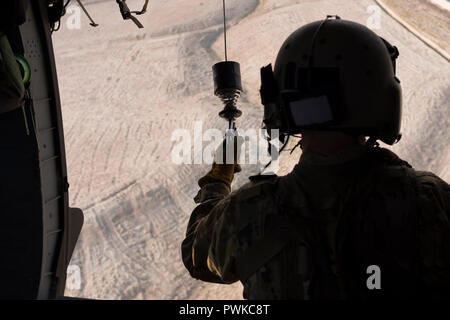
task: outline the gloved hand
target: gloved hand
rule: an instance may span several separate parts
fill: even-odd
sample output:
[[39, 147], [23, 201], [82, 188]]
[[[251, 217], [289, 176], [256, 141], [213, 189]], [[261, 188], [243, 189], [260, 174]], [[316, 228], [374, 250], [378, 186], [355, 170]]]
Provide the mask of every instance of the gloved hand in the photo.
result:
[[[234, 130], [231, 134], [227, 133], [227, 136], [216, 151], [215, 158], [210, 171], [203, 177], [199, 179], [198, 184], [201, 187], [209, 183], [218, 182], [222, 182], [226, 184], [230, 187], [235, 173], [240, 172], [242, 167], [237, 162], [240, 156], [241, 147], [244, 142], [244, 138], [237, 135]], [[233, 151], [233, 145], [234, 147], [234, 153], [227, 156], [227, 149], [229, 152]]]

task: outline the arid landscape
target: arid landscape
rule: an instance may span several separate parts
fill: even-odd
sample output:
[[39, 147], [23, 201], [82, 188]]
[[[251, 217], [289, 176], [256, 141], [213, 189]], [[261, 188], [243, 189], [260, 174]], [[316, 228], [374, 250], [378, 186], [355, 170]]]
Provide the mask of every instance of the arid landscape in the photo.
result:
[[[216, 115], [223, 107], [213, 93], [212, 65], [223, 59], [223, 31], [222, 0], [151, 0], [146, 14], [138, 17], [146, 28], [140, 30], [130, 21], [123, 21], [115, 1], [84, 1], [86, 8], [100, 26], [93, 29], [83, 14], [79, 28], [72, 28], [68, 23], [73, 13], [67, 14], [61, 21], [61, 27], [53, 36], [62, 102], [67, 154], [71, 206], [84, 209], [85, 223], [71, 263], [79, 271], [81, 282], [79, 287], [69, 280], [65, 295], [101, 299], [242, 299], [242, 287], [239, 283], [226, 286], [200, 282], [190, 277], [181, 260], [180, 248], [190, 214], [195, 206], [193, 199], [198, 190], [197, 181], [209, 168], [206, 164], [174, 164], [171, 160], [171, 151], [175, 142], [170, 139], [175, 129], [186, 129], [193, 134], [195, 121], [202, 121], [204, 131], [209, 128], [225, 129], [226, 123]], [[240, 62], [244, 91], [238, 106], [244, 112], [237, 125], [243, 128], [259, 128], [263, 112], [259, 97], [259, 79], [260, 67], [274, 62], [277, 52], [285, 38], [300, 26], [332, 14], [367, 25], [399, 48], [398, 75], [403, 85], [403, 140], [391, 148], [418, 169], [432, 171], [450, 181], [450, 77], [450, 65], [446, 59], [384, 11], [372, 0], [227, 0], [228, 32], [228, 59]], [[299, 150], [282, 155], [280, 174], [287, 173], [298, 160]], [[244, 165], [233, 187], [240, 187], [258, 168]], [[436, 27], [448, 38], [449, 12], [439, 8], [445, 23]], [[143, 1], [129, 0], [128, 4], [133, 10], [141, 8]], [[436, 10], [428, 2], [422, 10]], [[447, 42], [434, 32], [439, 41]], [[427, 12], [423, 19], [431, 19]]]

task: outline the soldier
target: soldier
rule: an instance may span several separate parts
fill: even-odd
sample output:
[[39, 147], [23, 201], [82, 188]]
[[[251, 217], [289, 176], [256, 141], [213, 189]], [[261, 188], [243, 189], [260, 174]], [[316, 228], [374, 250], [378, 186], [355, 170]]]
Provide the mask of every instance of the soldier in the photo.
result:
[[[395, 66], [398, 50], [363, 25], [329, 16], [325, 20], [312, 23], [298, 29], [283, 44], [278, 54], [273, 73], [270, 65], [262, 69], [261, 97], [265, 109], [263, 121], [267, 129], [278, 128], [283, 135], [301, 134], [302, 156], [292, 172], [285, 176], [257, 176], [240, 189], [230, 193], [234, 173], [240, 169], [236, 163], [222, 164], [214, 163], [210, 172], [199, 180], [200, 190], [194, 201], [199, 204], [192, 213], [182, 247], [183, 261], [191, 276], [204, 281], [229, 284], [238, 281], [243, 282], [245, 299], [371, 299], [375, 298], [450, 297], [450, 186], [433, 173], [416, 171], [406, 162], [387, 149], [378, 147], [377, 139], [391, 145], [400, 140], [401, 104], [401, 83], [395, 75]], [[372, 279], [371, 270], [377, 270], [376, 279]]]

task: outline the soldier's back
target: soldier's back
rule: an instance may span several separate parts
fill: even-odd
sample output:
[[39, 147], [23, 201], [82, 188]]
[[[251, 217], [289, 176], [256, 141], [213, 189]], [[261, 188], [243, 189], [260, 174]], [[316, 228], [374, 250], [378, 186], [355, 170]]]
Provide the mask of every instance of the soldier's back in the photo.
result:
[[[450, 192], [449, 185], [431, 173], [416, 171], [390, 151], [378, 148], [366, 150], [358, 148], [345, 154], [329, 158], [305, 154], [299, 163], [289, 175], [257, 182], [236, 193], [233, 208], [248, 217], [239, 234], [242, 258], [237, 259], [237, 270], [244, 283], [244, 297], [251, 299], [329, 299], [352, 298], [360, 299], [442, 295], [446, 295], [450, 286], [450, 241], [449, 212]], [[374, 269], [377, 273], [372, 286], [368, 281]]]

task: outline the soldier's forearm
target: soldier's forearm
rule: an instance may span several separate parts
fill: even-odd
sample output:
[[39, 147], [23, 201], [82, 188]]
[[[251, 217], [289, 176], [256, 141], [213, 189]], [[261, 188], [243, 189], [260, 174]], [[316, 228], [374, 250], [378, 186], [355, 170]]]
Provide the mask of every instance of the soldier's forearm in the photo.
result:
[[195, 202], [199, 204], [192, 212], [188, 225], [185, 239], [182, 245], [182, 250], [183, 262], [190, 273], [192, 277], [206, 281], [213, 282], [222, 282], [220, 278], [208, 269], [207, 262], [208, 252], [211, 240], [210, 238], [212, 231], [213, 225], [205, 226], [206, 219], [211, 220], [210, 214], [215, 208], [220, 210], [220, 201], [227, 197], [231, 190], [226, 184], [219, 182], [206, 184], [202, 187], [195, 198]]

